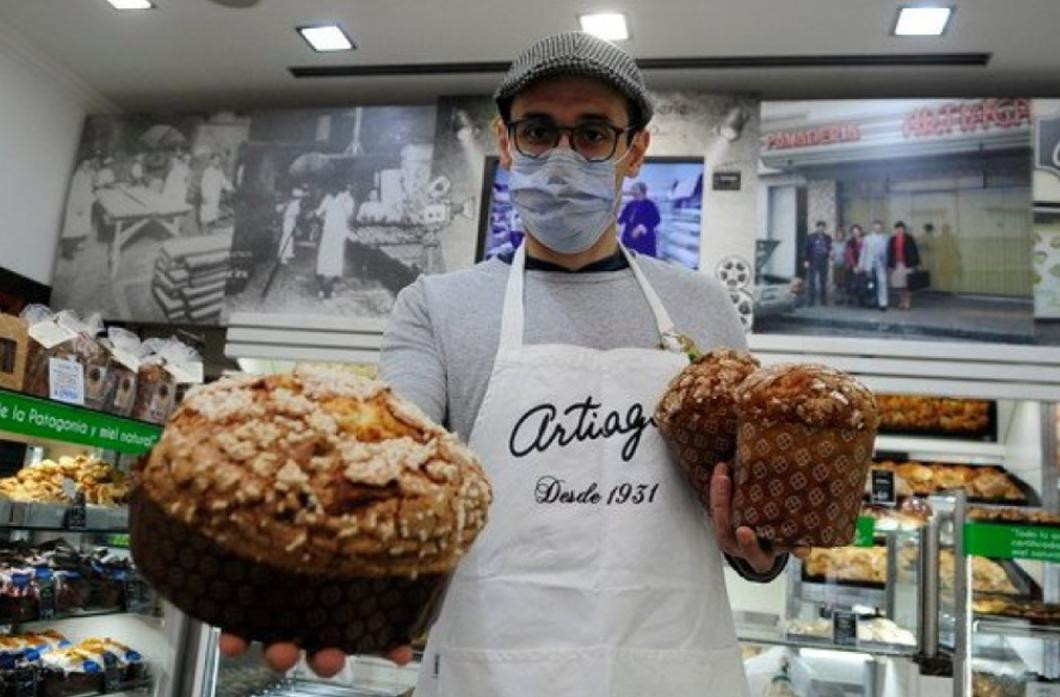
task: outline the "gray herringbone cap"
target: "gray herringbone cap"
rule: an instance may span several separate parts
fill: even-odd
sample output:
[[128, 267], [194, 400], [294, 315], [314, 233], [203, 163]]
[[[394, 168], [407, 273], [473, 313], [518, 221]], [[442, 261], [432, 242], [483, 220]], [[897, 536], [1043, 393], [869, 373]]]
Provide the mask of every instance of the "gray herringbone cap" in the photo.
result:
[[653, 105], [636, 62], [630, 55], [612, 43], [583, 32], [567, 32], [545, 38], [532, 45], [515, 59], [503, 81], [494, 94], [494, 98], [502, 112], [507, 116], [507, 107], [514, 96], [534, 82], [546, 77], [558, 75], [579, 75], [600, 79], [612, 85], [633, 102], [640, 111], [640, 126], [646, 125], [652, 117]]

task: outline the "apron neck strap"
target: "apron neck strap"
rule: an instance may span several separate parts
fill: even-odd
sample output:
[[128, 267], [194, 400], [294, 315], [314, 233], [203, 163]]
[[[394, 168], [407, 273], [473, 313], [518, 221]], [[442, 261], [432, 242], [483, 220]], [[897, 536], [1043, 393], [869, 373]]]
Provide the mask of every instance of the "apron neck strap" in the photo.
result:
[[[523, 345], [525, 332], [525, 283], [526, 245], [524, 241], [515, 252], [509, 274], [503, 308], [499, 348], [503, 350], [519, 348]], [[661, 341], [675, 333], [674, 325], [661, 300], [646, 278], [632, 254], [619, 242], [619, 248], [625, 257], [634, 276], [653, 314]]]

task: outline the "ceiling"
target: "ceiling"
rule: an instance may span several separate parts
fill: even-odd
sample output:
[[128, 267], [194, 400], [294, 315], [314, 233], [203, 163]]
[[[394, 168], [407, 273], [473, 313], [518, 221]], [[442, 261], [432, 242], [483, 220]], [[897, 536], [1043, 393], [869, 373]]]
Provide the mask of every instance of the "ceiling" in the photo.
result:
[[[627, 13], [633, 38], [624, 44], [638, 58], [959, 52], [991, 52], [988, 67], [843, 67], [649, 71], [647, 77], [652, 88], [760, 92], [767, 98], [899, 96], [1060, 96], [1060, 60], [1055, 31], [1060, 25], [1060, 0], [956, 0], [957, 10], [948, 33], [940, 38], [902, 38], [889, 36], [898, 1], [889, 0], [535, 0], [264, 0], [250, 9], [231, 9], [203, 0], [155, 0], [158, 10], [138, 13], [116, 13], [102, 0], [0, 0], [0, 28], [62, 65], [123, 110], [246, 108], [272, 106], [426, 102], [441, 94], [489, 93], [500, 77], [496, 74], [294, 79], [287, 70], [292, 66], [354, 65], [507, 61], [534, 38], [576, 27], [579, 13], [607, 10]], [[360, 48], [351, 54], [315, 55], [295, 33], [294, 26], [339, 20]]]

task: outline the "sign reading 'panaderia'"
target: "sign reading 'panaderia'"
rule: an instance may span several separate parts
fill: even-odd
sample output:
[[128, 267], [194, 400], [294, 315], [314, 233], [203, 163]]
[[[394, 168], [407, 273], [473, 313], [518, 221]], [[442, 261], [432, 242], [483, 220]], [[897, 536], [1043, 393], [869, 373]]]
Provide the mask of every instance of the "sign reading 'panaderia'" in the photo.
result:
[[1060, 562], [1060, 528], [986, 523], [965, 523], [965, 548], [967, 554], [1004, 559], [1024, 559]]
[[158, 426], [140, 421], [127, 419], [7, 391], [0, 390], [0, 430], [35, 437], [74, 443], [134, 454], [146, 453], [158, 440], [162, 429]]

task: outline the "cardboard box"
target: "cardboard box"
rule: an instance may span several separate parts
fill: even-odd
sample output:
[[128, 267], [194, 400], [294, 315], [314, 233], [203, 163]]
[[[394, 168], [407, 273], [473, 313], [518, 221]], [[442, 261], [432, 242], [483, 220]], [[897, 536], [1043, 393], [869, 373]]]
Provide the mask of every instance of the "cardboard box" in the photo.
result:
[[0, 313], [0, 388], [4, 388], [17, 391], [22, 390], [28, 347], [28, 337], [25, 323], [20, 318]]

